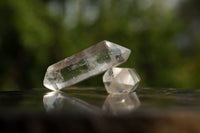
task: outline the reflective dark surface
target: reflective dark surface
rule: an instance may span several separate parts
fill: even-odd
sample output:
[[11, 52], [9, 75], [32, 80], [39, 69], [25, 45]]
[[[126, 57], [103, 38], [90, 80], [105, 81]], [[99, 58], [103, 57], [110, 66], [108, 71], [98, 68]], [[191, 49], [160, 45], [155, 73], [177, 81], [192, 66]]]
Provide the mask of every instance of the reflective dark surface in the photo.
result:
[[136, 92], [130, 94], [114, 95], [108, 95], [104, 88], [77, 88], [69, 88], [61, 92], [50, 92], [43, 88], [34, 89], [31, 91], [20, 91], [0, 92], [0, 112], [5, 113], [32, 113], [32, 112], [48, 114], [75, 114], [102, 115], [107, 114], [116, 115], [127, 114], [131, 114], [135, 112], [162, 112], [185, 111], [200, 111], [200, 90], [172, 89], [174, 88], [138, 88]]
[[86, 102], [86, 101], [73, 97], [70, 96], [63, 92], [52, 92], [45, 94], [43, 100], [44, 104], [44, 106], [47, 112], [60, 112], [81, 113], [90, 115], [91, 114], [99, 115], [106, 114], [112, 114], [117, 115], [126, 114], [130, 113], [138, 107], [139, 107], [140, 103], [136, 93], [135, 92], [130, 94], [119, 94], [115, 95], [111, 94], [107, 96], [102, 106], [102, 107], [95, 106]]
[[138, 88], [136, 93], [117, 95], [108, 95], [104, 88], [77, 88], [73, 87], [63, 91], [64, 92], [48, 92], [48, 90], [43, 88], [33, 89], [30, 91], [20, 91], [0, 92], [0, 126], [1, 132], [47, 132], [64, 132], [86, 132], [84, 133], [93, 132], [103, 133], [118, 132], [125, 133], [126, 132], [168, 133], [175, 133], [179, 132], [183, 133], [200, 132], [199, 122], [200, 120], [200, 90], [191, 90], [166, 88]]

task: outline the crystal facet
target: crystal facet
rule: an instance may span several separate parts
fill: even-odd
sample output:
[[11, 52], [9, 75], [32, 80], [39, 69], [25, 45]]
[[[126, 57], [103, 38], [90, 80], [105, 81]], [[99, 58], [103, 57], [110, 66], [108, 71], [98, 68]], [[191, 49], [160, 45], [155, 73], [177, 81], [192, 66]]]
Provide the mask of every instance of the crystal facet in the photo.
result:
[[140, 77], [139, 76], [136, 72], [135, 69], [131, 68], [124, 68], [114, 67], [108, 70], [107, 70], [103, 76], [103, 81], [105, 85], [105, 87], [108, 93], [118, 94], [121, 93], [129, 93], [135, 90], [137, 87], [140, 81]]
[[82, 51], [81, 52], [74, 55], [58, 62], [48, 67], [48, 68], [43, 81], [44, 86], [52, 90], [59, 90], [61, 89], [77, 83], [90, 77], [101, 73], [114, 66], [115, 66], [119, 65], [127, 60], [131, 52], [131, 50], [121, 46], [108, 41], [103, 41]]

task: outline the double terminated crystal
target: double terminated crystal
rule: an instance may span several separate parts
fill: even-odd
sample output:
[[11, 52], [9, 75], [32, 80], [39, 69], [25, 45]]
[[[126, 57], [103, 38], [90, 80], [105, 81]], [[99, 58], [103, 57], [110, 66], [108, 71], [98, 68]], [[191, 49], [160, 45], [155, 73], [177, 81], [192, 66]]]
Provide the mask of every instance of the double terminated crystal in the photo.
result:
[[130, 50], [126, 48], [113, 43], [108, 41], [103, 41], [99, 43], [72, 56], [60, 61], [59, 62], [48, 67], [45, 77], [43, 82], [44, 86], [52, 90], [59, 90], [61, 89], [77, 83], [90, 77], [101, 73], [114, 66], [115, 66], [119, 65], [127, 60], [131, 52]]

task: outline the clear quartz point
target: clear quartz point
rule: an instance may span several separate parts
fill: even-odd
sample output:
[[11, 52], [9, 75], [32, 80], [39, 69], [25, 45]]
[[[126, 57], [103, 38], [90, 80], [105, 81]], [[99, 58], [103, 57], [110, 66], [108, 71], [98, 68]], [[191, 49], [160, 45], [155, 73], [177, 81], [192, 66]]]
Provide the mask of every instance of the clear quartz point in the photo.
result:
[[134, 91], [137, 87], [140, 81], [140, 77], [139, 76], [135, 70], [136, 69], [130, 68], [124, 68], [114, 67], [108, 70], [107, 70], [103, 76], [103, 81], [106, 89], [108, 93], [112, 94], [129, 93]]
[[119, 65], [127, 60], [131, 52], [131, 50], [111, 42], [105, 40], [82, 51], [76, 54], [62, 60], [48, 67], [44, 79], [43, 83], [46, 88], [53, 90], [59, 90], [77, 83], [90, 77], [101, 73], [114, 66], [118, 66]]

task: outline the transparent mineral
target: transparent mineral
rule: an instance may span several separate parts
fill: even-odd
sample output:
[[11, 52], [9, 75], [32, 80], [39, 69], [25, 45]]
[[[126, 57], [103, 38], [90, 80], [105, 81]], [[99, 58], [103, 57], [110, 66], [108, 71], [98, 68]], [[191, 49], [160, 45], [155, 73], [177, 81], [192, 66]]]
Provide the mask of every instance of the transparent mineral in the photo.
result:
[[77, 83], [90, 77], [101, 73], [114, 66], [115, 66], [119, 65], [127, 60], [131, 52], [130, 49], [129, 49], [108, 41], [103, 41], [82, 51], [70, 57], [64, 59], [53, 65], [49, 66], [45, 75], [43, 83], [45, 87], [46, 87], [52, 90], [59, 90], [61, 89]]
[[130, 68], [124, 68], [114, 67], [108, 70], [107, 70], [103, 76], [103, 81], [106, 89], [108, 93], [116, 94], [125, 93], [129, 93], [135, 90], [137, 87], [140, 81], [140, 77], [139, 76], [135, 70], [136, 69]]

